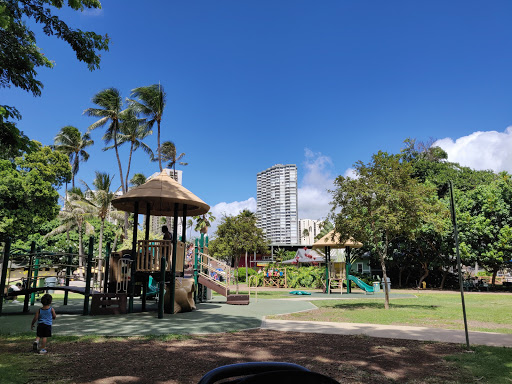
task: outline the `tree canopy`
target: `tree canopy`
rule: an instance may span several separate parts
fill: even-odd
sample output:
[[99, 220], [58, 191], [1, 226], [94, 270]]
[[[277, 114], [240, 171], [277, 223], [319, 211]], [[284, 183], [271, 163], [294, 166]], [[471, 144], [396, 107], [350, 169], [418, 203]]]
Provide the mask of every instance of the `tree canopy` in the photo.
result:
[[58, 200], [59, 196], [55, 188], [61, 186], [64, 181], [70, 178], [71, 170], [67, 157], [63, 154], [37, 144], [36, 150], [22, 157], [16, 158], [14, 162], [7, 160], [0, 160], [0, 204], [0, 240], [4, 241], [8, 237], [14, 239], [25, 238], [30, 234], [38, 231], [46, 222], [55, 218], [59, 211]]
[[[435, 200], [435, 190], [431, 187], [422, 184], [412, 177], [412, 168], [410, 163], [401, 160], [401, 155], [391, 155], [381, 151], [372, 156], [371, 163], [365, 164], [359, 160], [355, 165], [356, 178], [339, 176], [335, 181], [335, 189], [333, 193], [333, 202], [332, 215], [336, 232], [340, 234], [340, 242], [353, 238], [368, 245], [379, 255], [384, 279], [387, 279], [386, 268], [386, 261], [389, 251], [390, 243], [399, 237], [414, 238], [418, 230], [431, 212], [434, 217], [434, 211], [440, 207]], [[385, 284], [386, 308], [389, 308], [389, 293]]]
[[[18, 1], [8, 0], [0, 3], [0, 87], [6, 87], [15, 86], [39, 96], [43, 87], [42, 82], [36, 79], [38, 67], [53, 67], [53, 63], [42, 51], [37, 45], [35, 34], [25, 21], [29, 18], [42, 26], [42, 32], [48, 36], [54, 36], [66, 42], [75, 53], [78, 60], [86, 63], [90, 71], [99, 68], [101, 56], [99, 52], [108, 50], [109, 39], [107, 35], [103, 36], [90, 31], [83, 31], [69, 27], [57, 14], [56, 10], [63, 8], [65, 4], [65, 0], [22, 0]], [[74, 10], [84, 11], [84, 9], [101, 8], [101, 3], [97, 0], [68, 0], [66, 5]]]

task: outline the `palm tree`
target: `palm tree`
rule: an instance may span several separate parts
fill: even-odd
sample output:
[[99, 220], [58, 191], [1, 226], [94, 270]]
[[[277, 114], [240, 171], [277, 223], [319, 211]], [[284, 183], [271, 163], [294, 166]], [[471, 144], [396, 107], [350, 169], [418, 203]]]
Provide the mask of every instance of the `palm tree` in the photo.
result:
[[189, 242], [191, 238], [191, 234], [192, 228], [194, 224], [193, 220], [192, 219], [188, 219], [187, 222], [187, 228], [190, 228], [189, 233], [189, 238], [188, 236]]
[[[69, 158], [70, 164], [72, 168], [72, 188], [75, 188], [75, 175], [78, 174], [80, 162], [86, 162], [89, 158], [89, 153], [84, 149], [89, 146], [93, 145], [94, 141], [90, 137], [89, 133], [87, 132], [82, 135], [78, 128], [71, 126], [66, 126], [61, 128], [61, 129], [54, 139], [54, 148], [59, 151], [65, 153]], [[67, 192], [67, 184], [66, 186], [66, 194]]]
[[185, 166], [189, 163], [179, 161], [185, 156], [185, 152], [178, 155], [176, 149], [175, 144], [171, 141], [164, 141], [161, 146], [161, 157], [162, 161], [169, 161], [167, 167], [172, 168], [175, 175], [175, 170], [176, 164], [178, 161], [180, 165]]
[[45, 239], [64, 232], [68, 231], [73, 228], [77, 230], [79, 237], [79, 271], [80, 277], [83, 277], [83, 261], [84, 253], [83, 238], [84, 228], [86, 234], [92, 235], [94, 232], [94, 228], [87, 220], [94, 217], [94, 207], [84, 201], [85, 199], [82, 191], [78, 188], [72, 188], [69, 192], [69, 199], [64, 199], [64, 208], [59, 212], [58, 217], [62, 224], [44, 236]]
[[137, 187], [145, 183], [147, 179], [145, 175], [141, 173], [135, 173], [130, 181], [130, 185]]
[[[161, 125], [161, 121], [166, 102], [166, 94], [163, 88], [160, 84], [155, 84], [143, 87], [139, 87], [132, 90], [131, 95], [132, 99], [128, 99], [129, 104], [135, 111], [147, 117], [148, 127], [152, 128], [155, 122], [157, 123], [157, 150], [160, 173], [163, 169], [162, 164], [161, 147], [160, 143]], [[133, 98], [137, 98], [139, 100], [134, 100]]]
[[[111, 185], [114, 176], [110, 176], [109, 174], [96, 171], [96, 176], [93, 182], [94, 190], [91, 189], [86, 183], [82, 181], [85, 186], [86, 186], [88, 195], [86, 200], [95, 208], [97, 218], [99, 218], [101, 223], [98, 247], [98, 260], [99, 258], [98, 267], [98, 279], [101, 285], [102, 280], [101, 275], [103, 255], [103, 239], [105, 220], [112, 214], [111, 207], [111, 203], [115, 196], [115, 192], [111, 192]], [[116, 211], [121, 218], [121, 213]]]
[[208, 214], [204, 214], [199, 216], [195, 216], [193, 217], [196, 221], [196, 225], [194, 229], [194, 230], [204, 234], [207, 234], [208, 230], [208, 227], [210, 227], [212, 222], [216, 219], [212, 214], [211, 212], [206, 213]]
[[[117, 133], [117, 145], [120, 146], [126, 143], [130, 143], [130, 150], [125, 182], [126, 187], [128, 190], [128, 180], [130, 171], [132, 156], [133, 152], [140, 148], [146, 153], [153, 157], [153, 152], [149, 146], [141, 141], [153, 133], [143, 119], [138, 119], [133, 110], [126, 110], [121, 117], [122, 120], [120, 124], [119, 130]], [[103, 137], [106, 144], [113, 140], [112, 132], [107, 132]], [[102, 149], [105, 151], [114, 148], [114, 146], [109, 146]]]
[[[126, 189], [123, 176], [122, 167], [119, 155], [117, 138], [119, 130], [120, 121], [122, 114], [123, 102], [119, 91], [115, 88], [109, 88], [99, 92], [92, 98], [92, 102], [100, 108], [89, 108], [84, 111], [84, 115], [97, 117], [101, 118], [89, 127], [89, 131], [106, 125], [110, 122], [105, 135], [110, 135], [113, 139], [120, 175], [122, 192], [126, 194]], [[127, 223], [125, 219], [125, 228]]]

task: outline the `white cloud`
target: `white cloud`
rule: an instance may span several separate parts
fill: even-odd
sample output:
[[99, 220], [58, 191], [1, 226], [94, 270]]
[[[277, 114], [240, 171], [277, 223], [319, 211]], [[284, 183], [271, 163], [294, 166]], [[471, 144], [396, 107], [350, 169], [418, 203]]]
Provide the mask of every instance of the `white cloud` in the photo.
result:
[[332, 172], [333, 164], [330, 158], [319, 153], [315, 153], [306, 148], [305, 151], [305, 160], [304, 165], [305, 173], [302, 179], [301, 185], [298, 189], [298, 200], [299, 218], [310, 219], [324, 219], [328, 214], [330, 210], [331, 194], [327, 191], [334, 189], [333, 183], [334, 179]]
[[353, 179], [358, 178], [358, 176], [355, 169], [353, 168], [349, 168], [344, 172], [343, 176], [346, 177], [348, 177]]
[[446, 138], [436, 141], [433, 145], [438, 146], [445, 150], [448, 154], [448, 160], [452, 162], [456, 162], [464, 166], [479, 170], [492, 170], [496, 172], [505, 171], [512, 172], [512, 127], [508, 127], [504, 132], [490, 131], [479, 131], [466, 136], [461, 137], [455, 140], [450, 138]]
[[230, 215], [234, 216], [238, 214], [243, 210], [246, 209], [253, 212], [256, 212], [256, 200], [254, 197], [250, 197], [250, 198], [244, 201], [237, 201], [229, 203], [223, 202], [217, 204], [211, 208], [212, 213], [215, 217], [219, 218], [225, 215]]
[[212, 207], [210, 211], [216, 219], [216, 220], [211, 223], [211, 226], [208, 231], [210, 235], [214, 235], [218, 225], [221, 219], [224, 215], [229, 216], [235, 216], [245, 209], [250, 210], [248, 211], [256, 212], [256, 200], [254, 197], [250, 197], [250, 198], [244, 201], [237, 201], [229, 203], [223, 202], [219, 203]]
[[82, 15], [87, 16], [91, 16], [93, 17], [98, 16], [102, 16], [104, 12], [102, 8], [86, 8], [82, 11]]

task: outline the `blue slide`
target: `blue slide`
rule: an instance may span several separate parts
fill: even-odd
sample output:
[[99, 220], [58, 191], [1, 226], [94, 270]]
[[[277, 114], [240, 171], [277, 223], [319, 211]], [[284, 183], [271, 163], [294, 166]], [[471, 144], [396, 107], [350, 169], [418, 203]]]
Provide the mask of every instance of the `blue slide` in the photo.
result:
[[374, 291], [374, 290], [373, 286], [371, 286], [365, 283], [361, 280], [354, 276], [350, 275], [348, 275], [348, 280], [355, 282], [359, 287], [367, 292], [373, 293]]

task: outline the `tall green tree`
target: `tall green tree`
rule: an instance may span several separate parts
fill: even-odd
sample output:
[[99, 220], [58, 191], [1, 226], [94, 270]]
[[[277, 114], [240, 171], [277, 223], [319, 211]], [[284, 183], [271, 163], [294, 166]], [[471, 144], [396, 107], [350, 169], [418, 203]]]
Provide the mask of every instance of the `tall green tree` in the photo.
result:
[[71, 177], [71, 170], [66, 156], [34, 142], [36, 149], [32, 152], [17, 158], [13, 161], [0, 159], [0, 241], [4, 241], [8, 237], [14, 240], [21, 238], [26, 238], [31, 234], [38, 232], [45, 223], [54, 219], [59, 211], [57, 188], [61, 187], [63, 183]]
[[[335, 181], [335, 188], [333, 192], [332, 211], [336, 232], [340, 234], [340, 241], [344, 242], [352, 238], [369, 245], [379, 256], [384, 279], [387, 280], [386, 263], [392, 242], [401, 236], [413, 239], [418, 229], [427, 218], [426, 212], [431, 212], [433, 189], [421, 184], [415, 179], [411, 177], [412, 169], [411, 164], [401, 161], [400, 155], [393, 155], [380, 151], [372, 156], [371, 163], [365, 164], [360, 161], [355, 164], [356, 178], [339, 176]], [[389, 292], [385, 283], [385, 308], [389, 309]]]
[[512, 265], [512, 182], [511, 175], [503, 171], [494, 182], [480, 185], [473, 190], [463, 193], [455, 193], [457, 207], [459, 211], [458, 220], [460, 228], [461, 254], [467, 264], [476, 262], [492, 274], [492, 282], [494, 286], [497, 272], [502, 268]]
[[67, 155], [68, 156], [72, 171], [72, 188], [75, 188], [75, 177], [79, 170], [80, 163], [88, 161], [90, 155], [85, 149], [95, 143], [90, 137], [90, 133], [86, 132], [82, 134], [79, 129], [73, 126], [64, 126], [54, 138], [54, 145], [55, 149]]
[[162, 163], [161, 142], [160, 144], [161, 132], [161, 122], [166, 103], [166, 94], [163, 88], [160, 84], [155, 84], [143, 87], [139, 87], [132, 90], [131, 95], [131, 99], [128, 99], [129, 104], [137, 113], [147, 117], [148, 125], [151, 129], [156, 122], [157, 125], [157, 152], [160, 172], [163, 170]]
[[105, 134], [106, 137], [111, 137], [114, 142], [113, 148], [115, 149], [116, 156], [120, 173], [121, 189], [124, 194], [127, 191], [124, 180], [121, 162], [118, 149], [119, 145], [118, 140], [118, 133], [120, 129], [120, 121], [123, 111], [123, 103], [121, 95], [118, 89], [114, 88], [108, 88], [97, 93], [92, 99], [93, 104], [96, 104], [98, 107], [89, 108], [84, 111], [84, 115], [101, 118], [89, 127], [89, 131], [108, 125]]
[[[234, 261], [235, 270], [238, 271], [239, 261], [243, 254], [248, 252], [263, 251], [268, 251], [268, 242], [261, 228], [256, 227], [256, 218], [254, 214], [248, 210], [244, 210], [236, 216], [223, 216], [216, 232], [216, 237], [209, 243], [209, 250], [213, 257], [222, 258], [227, 258], [232, 257]], [[235, 275], [236, 285], [237, 294], [239, 290], [238, 279], [238, 274]]]
[[95, 209], [95, 214], [100, 220], [101, 224], [100, 229], [98, 251], [98, 257], [99, 261], [98, 266], [98, 279], [101, 283], [101, 275], [103, 256], [103, 239], [105, 223], [108, 217], [113, 216], [114, 219], [120, 220], [123, 214], [117, 211], [112, 211], [111, 201], [115, 198], [115, 191], [111, 191], [113, 177], [115, 177], [108, 174], [96, 171], [93, 183], [94, 189], [92, 189], [84, 182], [87, 189], [86, 194], [87, 198], [86, 199]]
[[[144, 119], [138, 119], [132, 110], [127, 110], [122, 116], [122, 120], [120, 124], [120, 129], [117, 135], [117, 145], [120, 146], [126, 143], [130, 144], [129, 158], [127, 167], [125, 184], [128, 188], [129, 183], [128, 183], [133, 152], [140, 148], [151, 157], [153, 156], [153, 152], [147, 144], [142, 141], [152, 134], [152, 133]], [[110, 131], [104, 135], [103, 139], [105, 143], [109, 143], [113, 141], [113, 138]], [[103, 149], [105, 151], [114, 148], [114, 146], [108, 146]]]
[[[54, 64], [44, 53], [38, 45], [32, 28], [40, 25], [44, 34], [48, 36], [54, 36], [68, 44], [75, 53], [78, 60], [86, 63], [91, 71], [100, 67], [100, 52], [108, 50], [109, 39], [107, 35], [102, 36], [90, 31], [84, 31], [70, 27], [62, 18], [63, 13], [58, 10], [66, 6], [65, 1], [41, 0], [24, 0], [20, 1], [0, 1], [0, 88], [18, 87], [36, 96], [40, 96], [44, 83], [37, 79], [37, 71], [39, 67], [52, 68]], [[0, 158], [13, 158], [33, 149], [28, 138], [22, 132], [17, 129], [13, 120], [19, 120], [21, 115], [14, 106], [5, 106], [0, 106]], [[72, 9], [78, 11], [101, 8], [101, 3], [97, 0], [68, 0], [66, 5]], [[31, 22], [27, 23], [28, 18]]]

